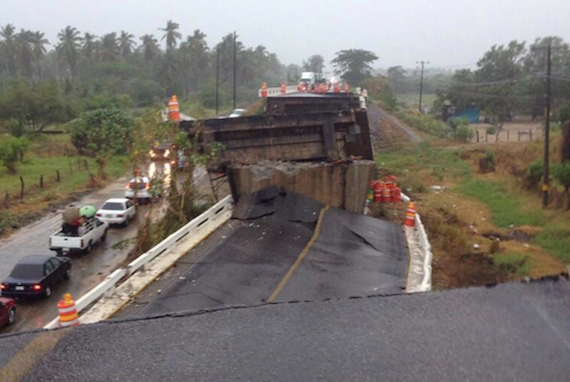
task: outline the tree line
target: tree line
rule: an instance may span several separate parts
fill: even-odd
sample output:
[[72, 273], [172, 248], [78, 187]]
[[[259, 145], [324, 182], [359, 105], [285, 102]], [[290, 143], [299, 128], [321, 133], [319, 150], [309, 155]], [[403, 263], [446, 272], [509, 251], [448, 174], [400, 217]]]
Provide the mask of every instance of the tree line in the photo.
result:
[[[55, 80], [63, 84], [63, 91], [84, 98], [99, 94], [127, 94], [135, 106], [148, 106], [162, 101], [171, 94], [200, 97], [211, 107], [218, 54], [222, 104], [229, 102], [229, 91], [233, 82], [234, 35], [230, 33], [223, 37], [221, 41], [213, 47], [208, 46], [205, 33], [198, 29], [190, 35], [183, 37], [179, 30], [179, 24], [169, 20], [164, 28], [160, 28], [157, 34], [147, 34], [137, 38], [127, 31], [113, 32], [97, 36], [68, 25], [58, 33], [56, 41], [49, 41], [42, 32], [22, 29], [18, 32], [14, 25], [9, 24], [0, 28], [0, 85], [6, 87], [13, 79], [24, 78], [32, 86], [44, 81]], [[236, 43], [237, 69], [237, 84], [242, 98], [251, 99], [262, 80], [276, 85], [287, 78], [287, 68], [281, 64], [275, 53], [268, 52], [264, 46], [246, 47], [239, 39]], [[159, 44], [164, 41], [164, 48]]]

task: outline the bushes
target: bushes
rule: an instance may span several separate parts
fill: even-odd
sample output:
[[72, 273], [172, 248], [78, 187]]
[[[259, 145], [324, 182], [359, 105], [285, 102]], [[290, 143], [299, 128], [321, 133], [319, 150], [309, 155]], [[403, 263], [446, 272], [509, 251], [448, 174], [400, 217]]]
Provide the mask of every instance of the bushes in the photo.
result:
[[23, 161], [26, 153], [29, 147], [29, 140], [25, 137], [19, 137], [19, 138], [11, 136], [1, 142], [0, 147], [0, 159], [3, 161], [3, 165], [7, 168], [9, 173], [13, 174], [17, 173], [17, 167], [18, 163]]
[[536, 160], [530, 164], [526, 169], [526, 184], [528, 188], [533, 188], [537, 186], [543, 176], [543, 160]]
[[423, 115], [417, 114], [410, 112], [399, 112], [397, 116], [407, 124], [419, 130], [440, 138], [445, 138], [447, 133], [448, 129], [446, 124], [438, 120], [434, 117], [430, 115]]

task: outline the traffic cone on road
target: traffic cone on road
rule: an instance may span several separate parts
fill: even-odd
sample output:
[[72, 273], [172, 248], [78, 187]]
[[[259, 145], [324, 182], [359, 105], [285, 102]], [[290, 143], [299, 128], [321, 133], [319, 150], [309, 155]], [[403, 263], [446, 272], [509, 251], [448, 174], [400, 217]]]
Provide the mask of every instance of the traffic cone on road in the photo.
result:
[[280, 90], [281, 94], [286, 94], [287, 86], [285, 82], [284, 81], [281, 85], [281, 86]]
[[78, 314], [75, 301], [72, 298], [71, 294], [65, 294], [63, 299], [58, 304], [58, 313], [59, 317], [60, 327], [66, 327], [75, 326], [79, 324]]
[[268, 96], [267, 89], [267, 83], [265, 82], [263, 82], [261, 88], [261, 96], [262, 98], [266, 98]]
[[413, 227], [415, 226], [415, 222], [416, 210], [414, 202], [410, 202], [408, 208], [406, 212], [406, 216], [405, 218], [404, 225], [409, 227]]
[[344, 89], [345, 93], [349, 93], [350, 91], [350, 87], [348, 83], [348, 82], [345, 81], [344, 85]]

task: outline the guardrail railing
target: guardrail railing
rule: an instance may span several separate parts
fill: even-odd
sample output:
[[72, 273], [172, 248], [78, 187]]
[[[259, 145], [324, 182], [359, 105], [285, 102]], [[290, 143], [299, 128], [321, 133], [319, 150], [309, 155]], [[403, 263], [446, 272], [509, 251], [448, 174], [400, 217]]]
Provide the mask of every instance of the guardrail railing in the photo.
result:
[[[431, 251], [431, 248], [425, 228], [421, 220], [420, 214], [416, 213], [415, 218], [415, 225], [414, 230], [418, 239], [419, 245], [423, 258], [423, 277], [419, 287], [415, 290], [422, 292], [429, 291], [431, 290], [432, 270], [432, 263], [433, 255]], [[411, 198], [402, 193], [400, 198], [403, 202], [410, 203]]]
[[[113, 294], [120, 281], [126, 276], [130, 276], [140, 270], [144, 270], [145, 265], [161, 255], [169, 252], [182, 240], [195, 231], [206, 225], [227, 210], [232, 208], [233, 197], [229, 195], [194, 219], [151, 249], [138, 257], [128, 264], [127, 268], [120, 268], [116, 270], [103, 281], [76, 301], [76, 309], [79, 314], [104, 296]], [[59, 327], [59, 318], [57, 317], [43, 327], [45, 329], [53, 329]]]

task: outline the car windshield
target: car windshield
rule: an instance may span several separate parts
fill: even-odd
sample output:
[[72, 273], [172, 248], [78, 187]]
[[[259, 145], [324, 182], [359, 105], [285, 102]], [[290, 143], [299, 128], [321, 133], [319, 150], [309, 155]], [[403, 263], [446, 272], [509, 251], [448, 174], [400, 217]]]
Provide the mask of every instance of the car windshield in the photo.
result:
[[102, 210], [120, 211], [124, 210], [124, 205], [123, 203], [113, 202], [108, 202], [103, 205]]
[[43, 274], [43, 266], [40, 264], [17, 264], [13, 270], [10, 275], [13, 278], [23, 280], [37, 280], [42, 278]]

